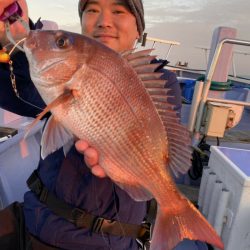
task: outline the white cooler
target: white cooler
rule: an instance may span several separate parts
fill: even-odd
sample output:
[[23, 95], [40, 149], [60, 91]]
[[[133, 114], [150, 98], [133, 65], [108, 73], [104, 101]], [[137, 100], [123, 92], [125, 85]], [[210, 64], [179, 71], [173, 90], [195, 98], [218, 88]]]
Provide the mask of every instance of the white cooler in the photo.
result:
[[198, 203], [201, 211], [221, 237], [225, 245], [225, 250], [250, 250], [250, 150], [239, 149], [213, 146], [211, 149], [211, 154], [208, 166], [204, 170], [200, 190]]

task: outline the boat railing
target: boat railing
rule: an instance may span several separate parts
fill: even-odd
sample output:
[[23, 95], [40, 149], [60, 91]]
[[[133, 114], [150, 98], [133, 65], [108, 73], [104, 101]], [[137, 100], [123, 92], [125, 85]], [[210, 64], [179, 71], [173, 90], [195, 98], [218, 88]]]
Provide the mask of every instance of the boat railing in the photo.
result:
[[[235, 55], [239, 55], [250, 56], [250, 53], [249, 52], [239, 51], [233, 51], [232, 54], [232, 76], [230, 76], [235, 78], [238, 77], [237, 74], [237, 72], [235, 60]], [[204, 51], [206, 66], [208, 66], [208, 53], [211, 49], [207, 47], [203, 46], [197, 46], [194, 48], [199, 49], [200, 49]]]
[[211, 102], [234, 104], [244, 106], [250, 106], [250, 102], [246, 102], [230, 100], [218, 99], [212, 98], [208, 98], [208, 95], [212, 80], [221, 51], [224, 44], [231, 44], [245, 46], [250, 46], [250, 41], [234, 39], [230, 39], [226, 38], [221, 41], [217, 46], [209, 69], [204, 82], [199, 82], [199, 84], [196, 84], [192, 103], [190, 115], [188, 125], [188, 130], [195, 133], [194, 137], [198, 139], [200, 137], [200, 133], [202, 121], [205, 110], [205, 106], [208, 101]]
[[144, 33], [141, 43], [142, 46], [146, 46], [147, 41], [148, 42], [152, 42], [152, 47], [150, 48], [155, 48], [156, 44], [159, 44], [168, 45], [169, 47], [167, 51], [167, 53], [164, 59], [167, 59], [169, 56], [170, 52], [174, 45], [175, 46], [179, 46], [180, 44], [180, 42], [168, 40], [151, 37], [149, 37], [148, 38], [147, 33]]

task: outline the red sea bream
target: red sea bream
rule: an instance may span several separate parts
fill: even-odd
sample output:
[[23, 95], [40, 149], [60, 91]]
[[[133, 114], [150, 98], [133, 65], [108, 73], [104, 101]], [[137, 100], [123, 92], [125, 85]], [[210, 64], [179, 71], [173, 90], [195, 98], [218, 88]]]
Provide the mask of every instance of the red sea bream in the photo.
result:
[[190, 165], [191, 154], [189, 132], [179, 123], [179, 119], [171, 104], [168, 103], [168, 90], [164, 88], [165, 81], [160, 79], [161, 74], [153, 72], [158, 65], [149, 63], [153, 60], [149, 50], [119, 54], [96, 41], [85, 36], [63, 31], [32, 31], [26, 40], [24, 46], [29, 63], [31, 77], [40, 94], [48, 106], [45, 112], [50, 110], [52, 114], [44, 130], [42, 141], [42, 158], [66, 144], [74, 137], [86, 140], [99, 152], [99, 163], [114, 182], [122, 188], [136, 201], [145, 201], [155, 197], [158, 205], [158, 210], [150, 250], [171, 250], [183, 239], [199, 240], [207, 242], [223, 250], [223, 244], [213, 228], [208, 223], [195, 207], [182, 195], [178, 192], [170, 172], [176, 174], [186, 172]]

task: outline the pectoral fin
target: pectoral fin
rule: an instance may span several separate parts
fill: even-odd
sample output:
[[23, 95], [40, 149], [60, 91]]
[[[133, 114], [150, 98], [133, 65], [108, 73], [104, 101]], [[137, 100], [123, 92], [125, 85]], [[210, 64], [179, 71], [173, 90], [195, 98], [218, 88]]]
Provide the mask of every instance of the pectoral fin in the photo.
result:
[[71, 92], [73, 91], [68, 91], [56, 98], [56, 99], [46, 106], [46, 107], [36, 118], [28, 127], [26, 132], [24, 138], [26, 138], [28, 134], [32, 129], [39, 121], [40, 120], [49, 112], [54, 108], [61, 104], [62, 104], [68, 101], [73, 98], [74, 98], [74, 93]]
[[51, 116], [46, 124], [42, 137], [41, 144], [42, 149], [41, 150], [41, 156], [43, 160], [46, 156], [47, 156], [63, 146], [66, 145], [69, 150], [68, 143], [72, 145], [74, 137], [72, 133], [67, 130], [52, 116]]

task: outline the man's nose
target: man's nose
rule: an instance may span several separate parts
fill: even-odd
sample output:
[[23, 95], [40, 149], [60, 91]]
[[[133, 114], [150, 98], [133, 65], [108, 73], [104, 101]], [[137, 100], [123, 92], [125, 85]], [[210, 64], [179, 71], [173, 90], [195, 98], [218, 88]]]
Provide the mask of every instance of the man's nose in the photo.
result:
[[101, 12], [98, 19], [98, 27], [112, 27], [113, 20], [112, 19], [112, 14], [104, 11], [105, 12]]

